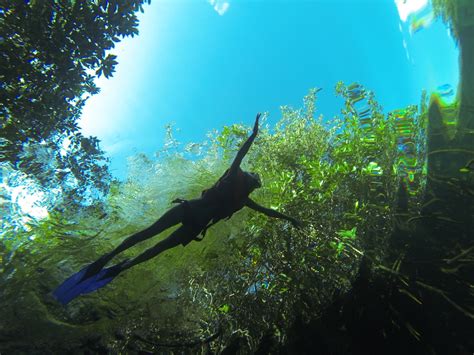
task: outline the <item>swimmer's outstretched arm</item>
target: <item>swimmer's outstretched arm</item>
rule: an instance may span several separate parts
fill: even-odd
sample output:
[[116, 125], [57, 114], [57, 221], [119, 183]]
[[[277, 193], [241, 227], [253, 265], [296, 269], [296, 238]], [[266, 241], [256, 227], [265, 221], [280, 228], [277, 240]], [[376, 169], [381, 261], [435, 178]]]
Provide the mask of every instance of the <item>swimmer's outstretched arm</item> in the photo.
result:
[[235, 173], [238, 169], [243, 159], [249, 150], [251, 145], [253, 142], [258, 133], [259, 119], [261, 115], [262, 114], [258, 113], [255, 122], [252, 134], [249, 137], [243, 145], [238, 152], [236, 157], [233, 162], [229, 170], [229, 173]]
[[302, 226], [301, 222], [298, 220], [292, 217], [286, 215], [270, 208], [267, 208], [262, 206], [258, 204], [254, 201], [249, 198], [248, 198], [246, 202], [246, 206], [256, 211], [263, 213], [268, 216], [271, 217], [283, 219], [287, 220], [292, 223], [292, 225], [296, 228], [301, 228]]

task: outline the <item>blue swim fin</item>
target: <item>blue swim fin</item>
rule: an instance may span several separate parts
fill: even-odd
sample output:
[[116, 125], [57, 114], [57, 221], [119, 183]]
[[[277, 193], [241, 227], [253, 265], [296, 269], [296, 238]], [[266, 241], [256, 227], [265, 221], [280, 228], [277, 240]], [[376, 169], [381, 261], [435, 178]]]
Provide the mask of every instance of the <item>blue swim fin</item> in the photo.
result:
[[[120, 263], [109, 268], [104, 268], [96, 274], [82, 281], [81, 280], [88, 268], [88, 266], [84, 268], [64, 281], [52, 294], [59, 302], [65, 305], [80, 295], [90, 293], [98, 289], [103, 287], [109, 283], [119, 274], [113, 271], [117, 271], [121, 267], [122, 263]], [[107, 276], [107, 274], [114, 274], [114, 276]]]

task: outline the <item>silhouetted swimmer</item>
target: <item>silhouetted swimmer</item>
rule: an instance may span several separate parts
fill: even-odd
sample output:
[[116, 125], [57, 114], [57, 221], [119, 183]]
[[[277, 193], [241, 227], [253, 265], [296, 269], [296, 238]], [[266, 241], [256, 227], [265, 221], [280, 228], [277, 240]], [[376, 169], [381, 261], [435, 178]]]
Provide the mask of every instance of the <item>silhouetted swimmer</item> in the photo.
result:
[[[229, 218], [236, 212], [246, 206], [263, 213], [267, 216], [289, 220], [297, 229], [301, 225], [299, 221], [275, 210], [261, 206], [249, 198], [249, 194], [257, 188], [261, 187], [261, 182], [258, 174], [244, 171], [239, 167], [258, 133], [260, 113], [256, 117], [253, 132], [240, 149], [232, 164], [212, 187], [203, 191], [199, 198], [189, 200], [177, 199], [172, 202], [178, 204], [169, 210], [151, 226], [127, 238], [116, 248], [65, 281], [53, 294], [59, 301], [65, 304], [80, 294], [91, 292], [104, 286], [120, 273], [136, 265], [146, 261], [158, 255], [164, 251], [175, 247], [180, 244], [185, 246], [193, 240], [201, 240], [200, 235], [204, 236], [208, 228], [222, 219]], [[127, 260], [109, 268], [103, 269], [106, 264], [118, 254], [140, 242], [148, 239], [177, 224], [182, 225], [165, 239], [131, 260]]]

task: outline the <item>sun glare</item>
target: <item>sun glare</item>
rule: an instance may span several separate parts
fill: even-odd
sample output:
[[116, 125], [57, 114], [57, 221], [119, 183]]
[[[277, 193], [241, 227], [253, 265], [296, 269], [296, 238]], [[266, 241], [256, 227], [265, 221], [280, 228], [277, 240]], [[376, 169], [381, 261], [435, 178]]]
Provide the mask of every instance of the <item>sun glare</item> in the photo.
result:
[[410, 14], [416, 13], [417, 12], [421, 10], [428, 5], [428, 0], [395, 0], [395, 3], [397, 7], [400, 19], [404, 22], [406, 22]]
[[36, 219], [42, 219], [47, 217], [48, 213], [47, 208], [41, 205], [41, 203], [45, 197], [43, 192], [39, 191], [32, 192], [28, 187], [24, 186], [18, 186], [11, 189], [11, 201], [19, 206], [22, 213]]

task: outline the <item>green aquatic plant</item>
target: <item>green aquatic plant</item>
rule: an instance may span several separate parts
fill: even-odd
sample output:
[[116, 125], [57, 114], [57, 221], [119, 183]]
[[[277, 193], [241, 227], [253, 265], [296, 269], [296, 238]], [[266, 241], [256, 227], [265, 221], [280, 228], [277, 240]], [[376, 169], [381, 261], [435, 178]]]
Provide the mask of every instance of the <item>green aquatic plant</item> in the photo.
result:
[[[397, 207], [397, 193], [400, 179], [410, 186], [409, 204], [419, 203], [423, 189], [424, 146], [420, 140], [419, 130], [423, 124], [422, 116], [413, 105], [405, 110], [403, 121], [411, 128], [400, 133], [400, 113], [384, 115], [373, 94], [357, 84], [346, 86], [340, 83], [335, 90], [346, 100], [342, 118], [328, 126], [321, 117], [314, 117], [317, 91], [312, 91], [305, 99], [305, 109], [299, 111], [283, 106], [282, 117], [273, 131], [264, 129], [248, 159], [252, 169], [260, 174], [264, 188], [256, 194], [256, 200], [293, 215], [307, 223], [304, 231], [294, 231], [283, 223], [274, 223], [257, 214], [250, 215], [250, 220], [227, 245], [225, 264], [208, 263], [192, 279], [191, 290], [194, 298], [207, 312], [228, 325], [230, 340], [235, 332], [242, 334], [251, 349], [267, 332], [285, 337], [289, 328], [297, 319], [312, 319], [322, 312], [335, 295], [349, 289], [362, 256], [367, 255], [375, 262], [383, 262]], [[409, 152], [401, 146], [401, 138], [412, 147]], [[205, 293], [199, 292], [200, 287], [214, 295], [211, 299]], [[410, 155], [410, 164], [401, 164], [408, 159], [405, 155]], [[224, 130], [227, 141], [233, 141], [227, 137], [229, 130]]]
[[433, 10], [436, 16], [440, 16], [444, 22], [448, 25], [452, 32], [456, 35], [456, 15], [458, 7], [457, 4], [458, 0], [432, 0]]
[[[254, 193], [255, 200], [304, 221], [305, 227], [300, 232], [281, 221], [272, 221], [263, 215], [243, 210], [224, 223], [220, 223], [209, 229], [203, 241], [179, 248], [135, 268], [118, 279], [102, 293], [100, 299], [123, 305], [113, 310], [127, 329], [146, 328], [150, 337], [169, 333], [171, 328], [190, 329], [188, 335], [197, 330], [194, 321], [199, 321], [201, 330], [215, 334], [226, 344], [237, 336], [243, 338], [249, 349], [254, 349], [263, 336], [271, 334], [284, 342], [293, 323], [298, 320], [308, 321], [321, 314], [334, 297], [349, 290], [356, 275], [361, 258], [367, 256], [381, 264], [387, 253], [389, 235], [394, 227], [400, 179], [410, 186], [410, 193], [406, 196], [409, 208], [418, 201], [423, 187], [423, 145], [419, 143], [418, 128], [422, 126], [422, 117], [413, 106], [402, 113], [385, 115], [371, 92], [356, 84], [346, 86], [340, 82], [335, 90], [346, 101], [340, 117], [330, 122], [316, 115], [317, 89], [305, 96], [303, 109], [282, 108], [282, 119], [273, 127], [263, 127], [242, 167], [261, 175], [263, 188]], [[2, 241], [5, 251], [2, 266], [8, 276], [20, 269], [29, 272], [37, 268], [52, 270], [50, 279], [46, 280], [33, 275], [26, 286], [22, 280], [9, 277], [0, 280], [5, 287], [30, 288], [35, 285], [41, 290], [54, 288], [67, 274], [107, 251], [126, 237], [154, 222], [170, 205], [175, 198], [192, 198], [211, 185], [223, 172], [248, 134], [249, 127], [233, 125], [210, 133], [207, 142], [181, 147], [169, 126], [164, 148], [153, 157], [139, 154], [129, 159], [129, 174], [125, 182], [113, 181], [104, 202], [79, 211], [75, 219], [54, 212], [45, 220], [32, 224], [27, 230]], [[53, 305], [49, 306], [56, 318], [65, 322], [80, 323], [94, 318], [94, 312], [101, 314], [103, 308], [96, 309], [97, 294], [78, 300], [79, 315], [73, 316]], [[149, 243], [132, 250], [125, 257], [138, 254]], [[20, 307], [21, 300], [14, 301], [12, 292], [5, 300]], [[26, 269], [18, 264], [21, 260], [28, 260]], [[411, 150], [401, 149], [402, 143], [409, 144]], [[46, 292], [39, 296], [48, 304]], [[400, 133], [400, 119], [405, 130]]]
[[443, 21], [447, 24], [450, 29], [455, 37], [458, 38], [459, 32], [462, 27], [468, 27], [474, 25], [474, 16], [472, 12], [472, 2], [469, 0], [432, 0], [432, 4], [435, 15], [441, 17]]

